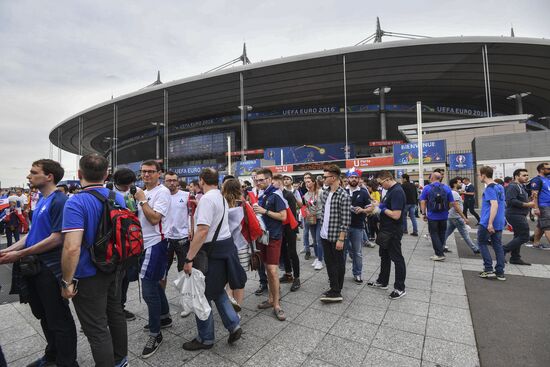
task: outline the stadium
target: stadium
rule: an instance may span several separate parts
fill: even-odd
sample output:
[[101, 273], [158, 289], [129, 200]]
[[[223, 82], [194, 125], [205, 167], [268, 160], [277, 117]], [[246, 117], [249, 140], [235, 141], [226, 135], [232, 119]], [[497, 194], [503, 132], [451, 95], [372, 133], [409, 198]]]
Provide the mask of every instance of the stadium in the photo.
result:
[[227, 169], [228, 136], [234, 161], [264, 159], [275, 165], [308, 163], [314, 161], [379, 157], [391, 143], [411, 141], [415, 138], [399, 127], [417, 123], [416, 101], [422, 101], [422, 123], [442, 123], [448, 129], [469, 128], [459, 122], [474, 119], [501, 119], [510, 116], [523, 125], [522, 132], [548, 130], [550, 111], [550, 40], [513, 37], [470, 37], [414, 38], [404, 40], [372, 43], [288, 57], [265, 62], [249, 63], [245, 48], [239, 59], [244, 65], [221, 68], [195, 76], [165, 83], [159, 79], [148, 87], [98, 104], [67, 118], [51, 130], [49, 137], [51, 143], [63, 150], [80, 155], [95, 152], [109, 156], [113, 166], [139, 167], [141, 160], [154, 158], [162, 160], [165, 168], [176, 169], [184, 176], [195, 177], [202, 166], [213, 166], [223, 171]]

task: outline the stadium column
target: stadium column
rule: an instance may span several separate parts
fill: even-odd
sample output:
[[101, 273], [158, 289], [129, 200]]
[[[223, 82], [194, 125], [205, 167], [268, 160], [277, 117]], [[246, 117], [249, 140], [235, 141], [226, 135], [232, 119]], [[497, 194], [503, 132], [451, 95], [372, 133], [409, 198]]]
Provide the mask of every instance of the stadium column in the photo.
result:
[[[386, 121], [385, 99], [385, 97], [386, 87], [382, 86], [380, 89], [379, 98], [380, 96], [380, 122], [381, 136], [381, 140], [387, 140]], [[382, 147], [382, 153], [385, 153], [386, 149], [385, 147]]]
[[169, 162], [168, 164], [169, 154], [169, 148], [168, 143], [169, 139], [168, 118], [168, 100], [169, 96], [168, 92], [165, 88], [164, 91], [163, 119], [164, 125], [164, 152], [163, 163], [165, 170], [168, 170]]

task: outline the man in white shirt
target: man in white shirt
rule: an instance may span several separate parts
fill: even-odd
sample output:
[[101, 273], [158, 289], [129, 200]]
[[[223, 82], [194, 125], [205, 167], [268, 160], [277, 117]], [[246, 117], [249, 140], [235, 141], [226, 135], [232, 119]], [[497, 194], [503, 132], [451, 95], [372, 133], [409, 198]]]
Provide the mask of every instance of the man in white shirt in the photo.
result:
[[164, 288], [161, 287], [160, 281], [165, 278], [167, 269], [167, 256], [168, 242], [165, 237], [166, 217], [170, 208], [170, 191], [159, 182], [161, 170], [160, 164], [152, 159], [141, 164], [141, 176], [145, 186], [145, 190], [136, 192], [135, 199], [139, 203], [138, 216], [141, 223], [144, 242], [144, 252], [140, 274], [143, 296], [148, 308], [148, 324], [143, 328], [149, 331], [149, 338], [142, 353], [142, 358], [149, 358], [157, 351], [163, 339], [160, 329], [173, 326], [169, 311], [169, 307]]

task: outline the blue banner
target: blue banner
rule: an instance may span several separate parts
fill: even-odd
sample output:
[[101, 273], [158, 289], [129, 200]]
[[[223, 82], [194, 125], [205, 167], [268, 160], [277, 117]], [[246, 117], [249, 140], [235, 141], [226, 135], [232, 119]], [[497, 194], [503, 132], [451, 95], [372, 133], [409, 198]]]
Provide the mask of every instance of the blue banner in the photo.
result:
[[251, 171], [252, 169], [261, 167], [261, 162], [260, 158], [255, 160], [242, 161], [237, 161], [235, 164], [235, 176], [249, 176], [251, 175]]
[[219, 163], [216, 163], [212, 164], [205, 164], [192, 166], [178, 167], [170, 167], [170, 169], [180, 176], [186, 176], [184, 177], [193, 176], [198, 176], [203, 168], [213, 168], [219, 171], [226, 167], [225, 166], [225, 165]]
[[448, 157], [450, 167], [448, 168], [451, 170], [469, 170], [474, 168], [473, 155], [472, 153], [461, 153], [457, 154], [449, 154]]
[[[276, 165], [283, 165], [301, 163], [317, 162], [322, 161], [341, 160], [345, 159], [345, 144], [340, 143], [338, 144], [330, 144], [308, 145], [290, 147], [268, 148], [264, 149], [264, 159], [269, 160], [274, 160]], [[355, 157], [353, 146], [350, 144], [350, 157]], [[283, 158], [283, 162], [281, 162], [281, 151]]]
[[[446, 144], [445, 140], [437, 140], [435, 141], [429, 141], [423, 142], [423, 163], [446, 163]], [[395, 165], [401, 165], [418, 164], [418, 143], [408, 143], [406, 144], [397, 144], [393, 146], [394, 162]]]

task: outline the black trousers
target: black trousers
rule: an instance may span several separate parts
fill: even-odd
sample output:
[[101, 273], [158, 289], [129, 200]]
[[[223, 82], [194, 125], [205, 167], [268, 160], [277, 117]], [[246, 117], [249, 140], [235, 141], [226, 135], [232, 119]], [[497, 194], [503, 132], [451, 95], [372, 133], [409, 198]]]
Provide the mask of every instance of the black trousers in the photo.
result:
[[406, 268], [405, 261], [402, 254], [401, 245], [402, 231], [396, 231], [390, 238], [387, 243], [385, 248], [381, 247], [379, 249], [379, 255], [381, 259], [381, 268], [377, 282], [383, 285], [387, 285], [389, 282], [391, 267], [391, 262], [395, 263], [395, 277], [394, 288], [401, 291], [405, 290]]
[[478, 214], [475, 211], [475, 201], [473, 200], [465, 200], [463, 206], [463, 215], [467, 217], [468, 210], [474, 217], [475, 217], [478, 223], [480, 222], [480, 218]]
[[24, 278], [28, 286], [29, 294], [29, 303], [32, 312], [35, 317], [40, 320], [42, 329], [47, 343], [45, 351], [45, 356], [48, 361], [55, 362], [57, 366], [79, 366], [76, 361], [77, 355], [77, 337], [75, 324], [67, 301], [61, 297], [61, 289], [58, 281], [48, 267], [42, 264], [41, 272], [37, 275]]
[[95, 276], [81, 279], [78, 284], [78, 293], [73, 299], [73, 303], [84, 333], [89, 341], [95, 365], [99, 367], [111, 367], [121, 362], [122, 359], [128, 355], [128, 339], [126, 321], [121, 304], [121, 286], [122, 276], [115, 273], [108, 274], [98, 271]]
[[281, 251], [281, 255], [283, 259], [285, 269], [285, 273], [289, 274], [293, 273], [295, 278], [300, 278], [300, 272], [299, 259], [296, 248], [297, 236], [296, 231], [291, 229], [289, 224], [283, 226], [282, 246]]
[[428, 228], [432, 243], [435, 255], [440, 256], [445, 256], [444, 251], [446, 239], [447, 220], [432, 220], [428, 219]]
[[173, 262], [174, 255], [178, 256], [177, 257], [177, 265], [178, 273], [182, 271], [185, 264], [185, 260], [189, 247], [190, 243], [187, 237], [182, 239], [168, 239], [167, 266], [167, 272], [168, 272]]
[[517, 260], [521, 259], [520, 251], [521, 245], [529, 241], [529, 227], [526, 216], [520, 215], [506, 215], [506, 219], [513, 228], [513, 239], [503, 247], [505, 252], [511, 252], [511, 260]]
[[322, 244], [324, 253], [324, 258], [329, 279], [330, 287], [332, 291], [340, 293], [343, 287], [344, 278], [345, 274], [345, 259], [343, 250], [336, 250], [336, 242], [330, 242], [324, 239], [320, 239]]

